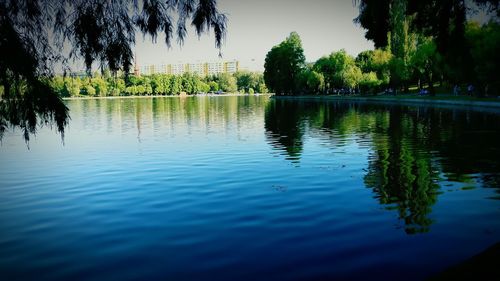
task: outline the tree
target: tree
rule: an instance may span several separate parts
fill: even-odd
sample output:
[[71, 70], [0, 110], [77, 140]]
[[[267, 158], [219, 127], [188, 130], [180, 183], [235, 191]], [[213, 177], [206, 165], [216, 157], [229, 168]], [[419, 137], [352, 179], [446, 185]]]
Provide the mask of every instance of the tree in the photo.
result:
[[219, 85], [218, 83], [214, 81], [210, 81], [208, 84], [210, 88], [210, 91], [214, 91], [215, 92], [219, 90]]
[[94, 87], [92, 85], [88, 84], [85, 87], [84, 85], [83, 91], [85, 95], [93, 97], [94, 96], [96, 96], [96, 91]]
[[382, 84], [382, 81], [378, 79], [377, 74], [374, 72], [369, 72], [367, 73], [363, 73], [360, 81], [359, 82], [359, 86], [363, 92], [367, 93], [368, 92], [373, 92], [376, 88]]
[[53, 76], [53, 64], [63, 61], [63, 46], [70, 46], [70, 55], [75, 58], [82, 59], [86, 66], [89, 75], [93, 63], [97, 61], [101, 65], [106, 66], [115, 75], [119, 69], [129, 74], [133, 54], [132, 47], [135, 43], [135, 32], [139, 31], [150, 36], [155, 43], [159, 32], [165, 33], [166, 43], [169, 47], [175, 33], [181, 45], [187, 33], [186, 22], [191, 22], [198, 36], [213, 29], [217, 48], [221, 48], [225, 34], [227, 20], [225, 15], [219, 12], [215, 0], [184, 0], [168, 1], [145, 0], [141, 2], [129, 0], [101, 1], [73, 0], [5, 0], [0, 2], [0, 63], [0, 84], [4, 89], [0, 102], [0, 139], [7, 127], [21, 127], [24, 138], [28, 142], [30, 134], [36, 133], [38, 123], [55, 124], [62, 136], [69, 117], [69, 111], [58, 95], [49, 85], [49, 78]]
[[243, 91], [244, 92], [248, 92], [250, 87], [251, 88], [256, 89], [260, 83], [264, 82], [263, 81], [263, 76], [261, 73], [245, 71], [239, 71], [234, 74], [235, 78], [237, 79], [237, 83], [238, 89]]
[[414, 47], [414, 35], [410, 33], [409, 28], [410, 23], [406, 15], [407, 7], [407, 0], [393, 0], [390, 11], [390, 24], [391, 30], [389, 33], [389, 47], [393, 55], [391, 63], [391, 81], [395, 86], [399, 86], [403, 85], [407, 88], [406, 84], [410, 78], [409, 63], [410, 53]]
[[70, 81], [67, 82], [70, 96], [79, 96], [81, 92], [81, 80], [78, 78], [71, 78]]
[[338, 70], [337, 71], [337, 66], [332, 58], [333, 53], [332, 55], [322, 57], [316, 61], [313, 67], [314, 71], [318, 72], [323, 74], [325, 82], [325, 86], [328, 91], [332, 91], [336, 86], [337, 83], [335, 81], [335, 75]]
[[487, 95], [498, 95], [500, 92], [500, 83], [497, 75], [500, 73], [500, 54], [498, 51], [498, 46], [500, 46], [500, 23], [492, 21], [482, 26], [476, 23], [468, 23], [466, 30], [466, 36], [469, 46], [471, 46], [471, 54], [474, 61], [474, 74], [479, 84], [483, 87], [482, 92]]
[[306, 94], [317, 94], [324, 91], [325, 83], [325, 82], [323, 74], [317, 72], [309, 69], [304, 69], [306, 70], [302, 71], [299, 77], [299, 88], [304, 91], [305, 91]]
[[387, 35], [390, 30], [389, 15], [390, 7], [392, 0], [368, 1], [370, 0], [362, 0], [358, 1], [355, 1], [359, 3], [359, 16], [353, 20], [367, 30], [365, 34], [366, 39], [371, 40], [375, 43], [375, 48], [385, 48], [388, 44], [388, 39]]
[[257, 92], [260, 93], [268, 93], [268, 90], [265, 84], [266, 83], [259, 83], [257, 87]]
[[200, 80], [199, 82], [198, 80], [198, 85], [197, 87], [199, 92], [205, 93], [209, 92], [211, 88], [210, 89], [210, 85], [207, 84]]
[[298, 93], [297, 84], [297, 76], [301, 73], [305, 66], [305, 58], [300, 37], [296, 32], [292, 32], [285, 40], [278, 45], [273, 47], [270, 52], [266, 55], [265, 64], [264, 79], [267, 87], [272, 91], [279, 95], [294, 95]]
[[353, 64], [350, 64], [345, 67], [341, 73], [343, 85], [349, 89], [353, 89], [357, 87], [363, 76], [361, 71], [357, 66]]
[[171, 80], [171, 84], [170, 93], [174, 95], [179, 95], [182, 90], [182, 84], [181, 77], [177, 76], [173, 76]]
[[413, 55], [411, 59], [411, 65], [418, 75], [423, 78], [428, 82], [430, 94], [435, 96], [434, 85], [434, 76], [439, 70], [438, 68], [441, 60], [441, 56], [437, 51], [437, 47], [434, 41], [430, 38], [422, 38], [423, 42], [419, 44], [419, 46]]
[[[463, 38], [465, 30], [466, 12], [474, 4], [484, 9], [489, 9], [500, 13], [499, 6], [500, 0], [475, 0], [471, 1], [457, 0], [440, 1], [430, 0], [405, 0], [405, 9], [404, 13], [408, 16], [414, 16], [410, 24], [414, 30], [425, 35], [438, 39], [438, 49], [441, 52], [458, 47], [456, 44], [465, 42]], [[378, 1], [360, 0], [355, 1], [359, 8], [359, 16], [353, 20], [367, 30], [365, 36], [368, 39], [374, 42], [376, 48], [382, 48], [387, 47], [389, 43], [387, 35], [391, 30], [390, 15], [395, 6], [401, 7], [401, 0], [384, 0]], [[453, 41], [455, 40], [462, 40], [461, 42]]]
[[368, 50], [366, 51], [360, 52], [357, 56], [355, 60], [356, 65], [360, 68], [362, 72], [368, 72], [373, 71], [373, 64], [374, 50]]
[[390, 63], [392, 59], [393, 55], [392, 54], [389, 50], [380, 49], [376, 49], [375, 51], [374, 49], [371, 65], [371, 71], [377, 72], [377, 76], [379, 80], [381, 80], [383, 85], [388, 85], [390, 81]]
[[153, 75], [151, 78], [151, 83], [152, 91], [154, 95], [161, 95], [165, 94], [165, 90], [163, 80], [162, 82], [163, 77], [160, 75]]
[[326, 86], [330, 91], [336, 88], [354, 88], [360, 79], [361, 74], [361, 70], [356, 66], [354, 58], [348, 54], [343, 48], [342, 50], [332, 53], [328, 56], [320, 58], [313, 66], [314, 70], [324, 75]]
[[231, 93], [237, 92], [237, 81], [235, 77], [228, 73], [222, 73], [217, 76], [220, 90]]
[[[470, 1], [458, 0], [437, 1], [433, 0], [391, 0], [377, 1], [361, 0], [354, 2], [359, 3], [360, 15], [354, 20], [367, 30], [365, 37], [374, 41], [376, 47], [383, 48], [392, 45], [394, 57], [393, 66], [393, 79], [396, 84], [402, 83], [408, 79], [408, 73], [404, 71], [408, 69], [407, 61], [402, 54], [397, 46], [404, 46], [401, 42], [402, 37], [396, 34], [401, 34], [402, 26], [409, 30], [408, 34], [415, 33], [429, 37], [435, 40], [438, 52], [442, 55], [443, 65], [443, 77], [453, 81], [467, 81], [474, 75], [473, 71], [474, 67], [470, 47], [467, 43], [465, 36], [465, 32], [467, 17], [467, 11], [473, 11], [475, 6], [491, 12], [496, 12], [497, 20], [500, 15], [500, 0], [474, 0]], [[406, 17], [406, 25], [394, 24], [401, 21], [394, 21], [394, 19], [402, 19]], [[390, 41], [400, 41], [396, 44]]]
[[106, 96], [108, 92], [108, 89], [106, 81], [104, 81], [101, 77], [97, 77], [92, 79], [92, 85], [95, 90], [97, 96]]

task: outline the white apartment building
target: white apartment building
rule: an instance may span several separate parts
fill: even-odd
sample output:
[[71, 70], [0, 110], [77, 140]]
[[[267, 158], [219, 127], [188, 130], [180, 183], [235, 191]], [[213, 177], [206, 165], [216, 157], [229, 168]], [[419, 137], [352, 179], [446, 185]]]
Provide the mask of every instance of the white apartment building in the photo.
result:
[[196, 74], [200, 76], [215, 75], [221, 73], [233, 73], [237, 72], [240, 68], [239, 61], [234, 60], [232, 61], [201, 62], [193, 63], [183, 63], [169, 64], [149, 65], [145, 65], [140, 68], [140, 74], [144, 75], [161, 74], [166, 74], [181, 75], [185, 73], [191, 73]]

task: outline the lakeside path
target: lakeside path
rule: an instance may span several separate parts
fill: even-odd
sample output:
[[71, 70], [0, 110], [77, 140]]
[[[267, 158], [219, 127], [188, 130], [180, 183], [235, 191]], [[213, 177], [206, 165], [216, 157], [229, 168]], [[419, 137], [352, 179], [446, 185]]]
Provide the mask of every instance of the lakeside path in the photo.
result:
[[404, 104], [405, 105], [421, 105], [465, 107], [477, 110], [483, 110], [500, 112], [500, 98], [481, 99], [466, 97], [445, 96], [427, 97], [421, 97], [413, 95], [406, 95], [402, 96], [273, 96], [273, 98], [278, 99], [303, 100], [332, 101], [344, 101], [366, 103]]

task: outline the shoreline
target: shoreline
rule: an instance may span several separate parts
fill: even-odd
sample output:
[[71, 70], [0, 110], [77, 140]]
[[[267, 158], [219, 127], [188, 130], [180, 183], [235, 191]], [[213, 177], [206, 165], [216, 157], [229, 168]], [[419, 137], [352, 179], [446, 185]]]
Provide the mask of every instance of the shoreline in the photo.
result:
[[500, 112], [500, 98], [498, 101], [494, 100], [478, 100], [444, 99], [437, 97], [434, 98], [413, 96], [386, 96], [382, 97], [378, 96], [308, 96], [278, 96], [274, 95], [273, 98], [278, 99], [303, 100], [330, 101], [348, 101], [364, 103], [382, 103], [416, 105], [426, 105], [449, 106], [453, 106], [466, 107], [474, 109], [482, 109], [486, 108]]
[[102, 96], [90, 97], [86, 96], [82, 97], [63, 97], [62, 100], [82, 100], [103, 99], [124, 99], [147, 98], [176, 98], [199, 97], [208, 97], [231, 96], [271, 96], [271, 94], [263, 94], [257, 93], [253, 94], [235, 93], [229, 93], [227, 94], [212, 94], [190, 95], [160, 95], [138, 96], [108, 96], [100, 97]]

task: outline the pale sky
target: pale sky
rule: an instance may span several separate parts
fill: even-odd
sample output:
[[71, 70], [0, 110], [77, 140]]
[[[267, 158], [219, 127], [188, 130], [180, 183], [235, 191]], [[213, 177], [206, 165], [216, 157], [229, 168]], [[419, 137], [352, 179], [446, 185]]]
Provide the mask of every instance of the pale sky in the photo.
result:
[[[353, 6], [352, 0], [218, 0], [219, 10], [228, 16], [227, 38], [222, 49], [223, 60], [239, 60], [242, 67], [252, 70], [263, 71], [264, 60], [267, 53], [272, 47], [286, 38], [292, 31], [296, 31], [301, 37], [305, 54], [307, 61], [314, 61], [322, 56], [344, 48], [349, 54], [356, 55], [363, 50], [372, 49], [374, 44], [364, 38], [364, 30], [352, 21], [358, 14], [358, 8]], [[158, 44], [152, 44], [149, 36], [143, 40], [142, 35], [136, 37], [136, 49], [139, 65], [182, 62], [213, 61], [218, 59], [219, 50], [215, 48], [213, 33], [198, 38], [191, 28], [183, 46], [173, 43], [171, 49], [167, 48], [164, 42], [164, 37], [158, 37]]]

